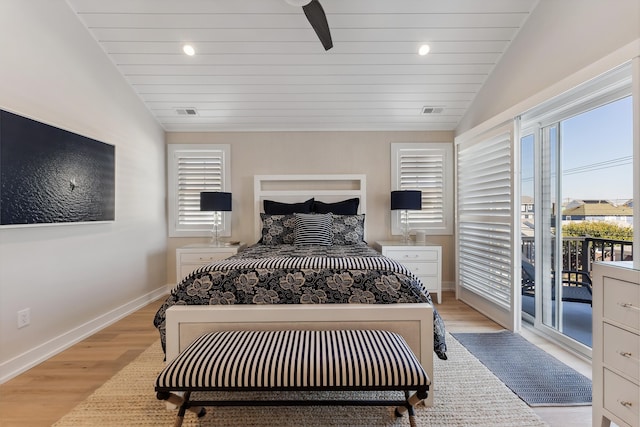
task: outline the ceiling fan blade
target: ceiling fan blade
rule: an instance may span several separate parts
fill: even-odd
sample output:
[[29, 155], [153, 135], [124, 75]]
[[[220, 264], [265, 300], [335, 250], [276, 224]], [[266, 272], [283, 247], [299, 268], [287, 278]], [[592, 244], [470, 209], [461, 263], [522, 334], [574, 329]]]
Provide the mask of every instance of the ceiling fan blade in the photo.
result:
[[333, 45], [329, 27], [323, 7], [318, 0], [313, 0], [302, 8], [308, 20], [321, 42], [325, 50], [332, 49]]

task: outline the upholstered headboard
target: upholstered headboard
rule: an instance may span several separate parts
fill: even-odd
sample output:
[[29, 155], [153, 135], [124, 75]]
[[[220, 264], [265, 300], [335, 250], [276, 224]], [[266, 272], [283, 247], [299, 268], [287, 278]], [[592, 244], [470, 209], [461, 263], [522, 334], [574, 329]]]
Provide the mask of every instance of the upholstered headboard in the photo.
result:
[[302, 202], [311, 198], [327, 203], [335, 202], [356, 197], [360, 199], [358, 213], [362, 214], [366, 213], [366, 175], [356, 174], [319, 174], [312, 175], [254, 175], [254, 233], [256, 240], [260, 239], [262, 226], [260, 216], [263, 211], [263, 200], [270, 200], [287, 203], [293, 203]]

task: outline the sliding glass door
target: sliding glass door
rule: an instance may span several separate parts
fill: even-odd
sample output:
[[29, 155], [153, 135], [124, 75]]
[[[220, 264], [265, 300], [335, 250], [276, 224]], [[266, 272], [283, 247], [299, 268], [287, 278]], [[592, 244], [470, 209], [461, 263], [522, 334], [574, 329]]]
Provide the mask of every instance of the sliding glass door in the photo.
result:
[[633, 213], [629, 203], [633, 196], [632, 169], [633, 150], [632, 137], [632, 105], [630, 95], [552, 120], [553, 116], [522, 130], [520, 142], [521, 242], [522, 282], [522, 319], [548, 335], [554, 336], [576, 350], [588, 354], [591, 346], [591, 268], [593, 261], [605, 259], [619, 260], [631, 257], [631, 242]]

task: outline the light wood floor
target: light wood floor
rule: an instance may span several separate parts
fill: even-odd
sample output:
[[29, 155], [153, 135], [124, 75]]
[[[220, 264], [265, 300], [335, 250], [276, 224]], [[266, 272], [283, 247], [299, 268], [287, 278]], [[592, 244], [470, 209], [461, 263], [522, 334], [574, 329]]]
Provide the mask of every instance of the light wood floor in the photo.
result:
[[[26, 372], [0, 386], [0, 426], [49, 426], [86, 398], [97, 388], [130, 362], [159, 337], [152, 323], [153, 316], [162, 301], [156, 301]], [[474, 332], [493, 331], [503, 329], [479, 313], [455, 299], [453, 293], [445, 292], [442, 304], [436, 306], [443, 318], [449, 332]], [[587, 407], [536, 408], [536, 412], [551, 426], [566, 427], [591, 426], [591, 406]], [[528, 339], [559, 358], [590, 378], [592, 373], [590, 364], [526, 331], [522, 334]]]

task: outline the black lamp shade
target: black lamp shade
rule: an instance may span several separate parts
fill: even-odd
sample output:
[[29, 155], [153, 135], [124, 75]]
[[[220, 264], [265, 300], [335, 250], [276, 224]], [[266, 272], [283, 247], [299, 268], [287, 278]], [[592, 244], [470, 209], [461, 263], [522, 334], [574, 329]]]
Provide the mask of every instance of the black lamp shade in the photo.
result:
[[422, 194], [420, 190], [404, 190], [400, 191], [391, 191], [391, 210], [421, 210], [422, 206]]
[[227, 192], [200, 192], [200, 211], [232, 211], [232, 194]]

